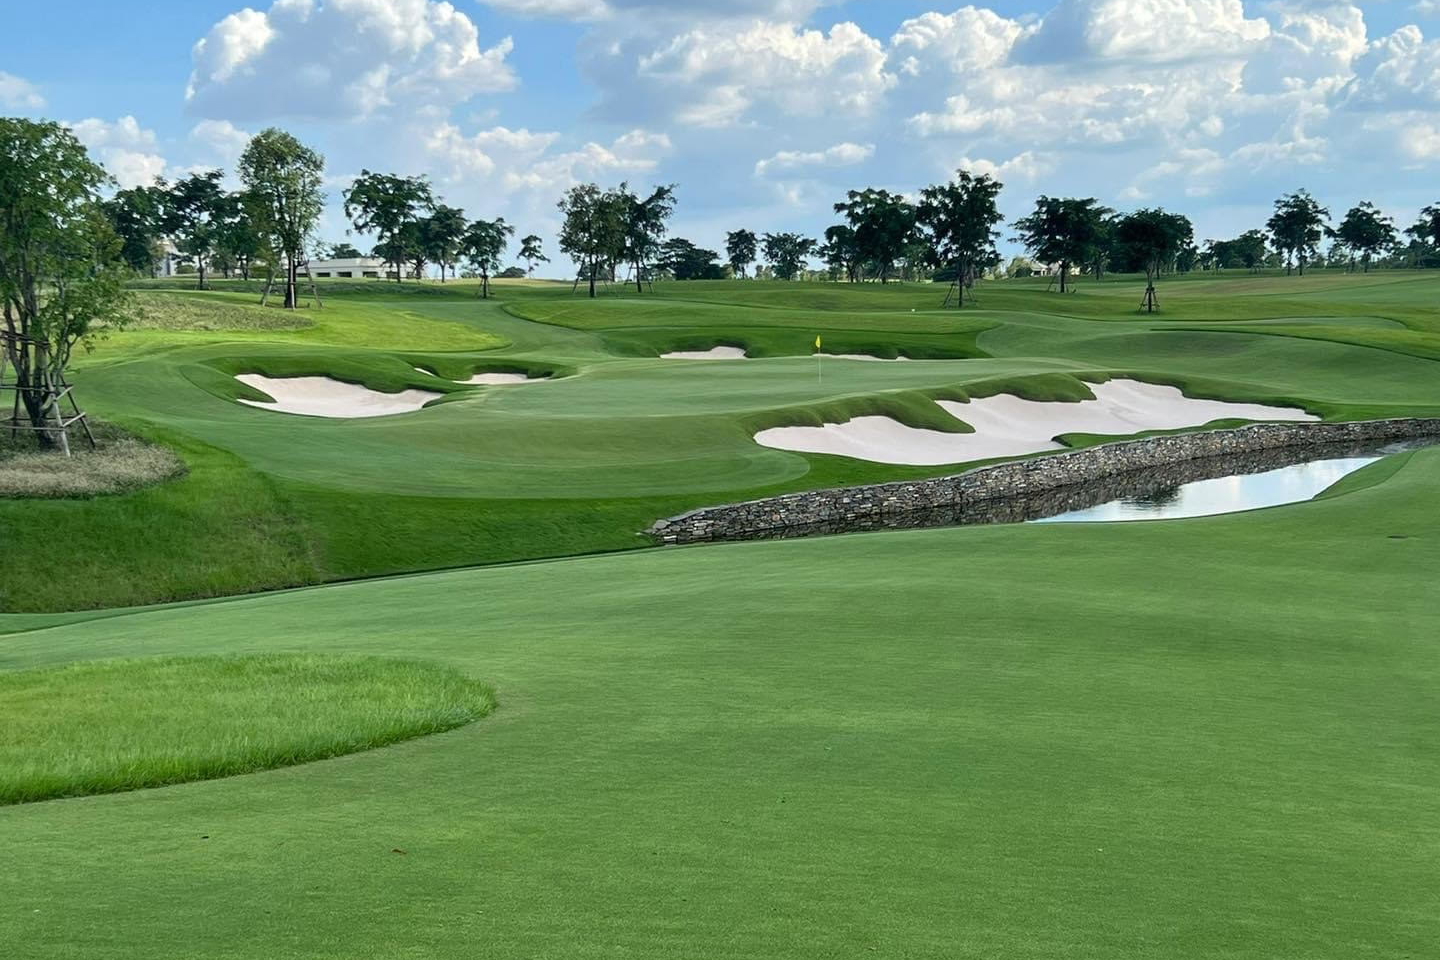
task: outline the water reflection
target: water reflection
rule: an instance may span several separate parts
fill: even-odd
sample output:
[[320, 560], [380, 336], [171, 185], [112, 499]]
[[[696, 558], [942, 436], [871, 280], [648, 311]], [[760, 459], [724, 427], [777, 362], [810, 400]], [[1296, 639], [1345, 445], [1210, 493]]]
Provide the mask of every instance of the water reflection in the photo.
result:
[[1034, 522], [1104, 522], [1187, 518], [1237, 512], [1309, 500], [1349, 474], [1381, 459], [1381, 455], [1343, 457], [1290, 465], [1257, 473], [1199, 480], [1136, 497], [1128, 497], [1038, 520]]

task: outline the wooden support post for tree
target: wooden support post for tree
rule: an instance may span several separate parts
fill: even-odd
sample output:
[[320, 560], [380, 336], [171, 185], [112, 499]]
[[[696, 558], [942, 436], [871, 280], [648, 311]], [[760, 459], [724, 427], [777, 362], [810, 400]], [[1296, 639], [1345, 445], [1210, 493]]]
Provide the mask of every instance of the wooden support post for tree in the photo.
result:
[[323, 309], [323, 304], [318, 293], [318, 287], [312, 272], [307, 261], [305, 265], [306, 274], [317, 309]]
[[1153, 280], [1146, 283], [1148, 284], [1141, 305], [1142, 310], [1148, 313], [1152, 313], [1158, 311], [1158, 300]]
[[269, 268], [265, 288], [262, 295], [261, 307], [267, 306], [268, 298], [272, 289], [275, 275], [275, 271], [273, 263], [268, 266]]

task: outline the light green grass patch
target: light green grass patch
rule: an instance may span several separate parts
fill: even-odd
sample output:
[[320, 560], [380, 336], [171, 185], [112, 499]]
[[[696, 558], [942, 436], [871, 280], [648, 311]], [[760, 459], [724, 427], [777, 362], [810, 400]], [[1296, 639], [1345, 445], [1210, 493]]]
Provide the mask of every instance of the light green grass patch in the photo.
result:
[[263, 656], [154, 658], [85, 662], [57, 668], [0, 673], [0, 805], [117, 792], [243, 774], [353, 753], [459, 727], [489, 714], [496, 704], [491, 687], [440, 665], [375, 657], [272, 654]]

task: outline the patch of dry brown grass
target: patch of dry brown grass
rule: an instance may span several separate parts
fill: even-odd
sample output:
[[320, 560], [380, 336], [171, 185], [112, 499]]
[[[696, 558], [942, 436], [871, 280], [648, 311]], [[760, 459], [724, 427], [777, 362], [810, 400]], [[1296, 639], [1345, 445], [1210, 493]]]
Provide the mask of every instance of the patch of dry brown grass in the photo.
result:
[[0, 443], [0, 498], [81, 498], [125, 493], [182, 476], [187, 471], [183, 460], [169, 449], [144, 442], [110, 427], [99, 427], [97, 431], [97, 448], [93, 450], [77, 431], [71, 438], [73, 456], [67, 458], [59, 452], [16, 447]]

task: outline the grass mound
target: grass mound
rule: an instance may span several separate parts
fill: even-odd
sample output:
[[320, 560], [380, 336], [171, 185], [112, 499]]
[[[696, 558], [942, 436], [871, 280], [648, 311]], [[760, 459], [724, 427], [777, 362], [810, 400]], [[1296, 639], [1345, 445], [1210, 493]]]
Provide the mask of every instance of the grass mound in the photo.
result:
[[297, 311], [231, 302], [207, 297], [172, 293], [145, 292], [133, 295], [135, 307], [128, 329], [179, 331], [250, 331], [303, 329], [313, 326], [313, 320]]
[[250, 656], [111, 660], [0, 674], [0, 805], [115, 792], [250, 773], [358, 752], [462, 726], [491, 713], [496, 703], [490, 686], [436, 664], [360, 656], [268, 655]]
[[169, 449], [146, 443], [112, 426], [95, 424], [96, 446], [93, 450], [78, 432], [71, 435], [72, 456], [68, 458], [58, 452], [36, 450], [33, 445], [0, 441], [0, 499], [47, 499], [80, 498], [126, 493], [179, 477], [187, 471], [184, 461]]

